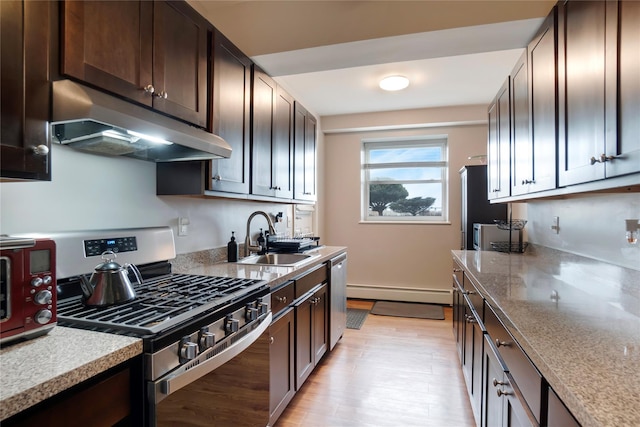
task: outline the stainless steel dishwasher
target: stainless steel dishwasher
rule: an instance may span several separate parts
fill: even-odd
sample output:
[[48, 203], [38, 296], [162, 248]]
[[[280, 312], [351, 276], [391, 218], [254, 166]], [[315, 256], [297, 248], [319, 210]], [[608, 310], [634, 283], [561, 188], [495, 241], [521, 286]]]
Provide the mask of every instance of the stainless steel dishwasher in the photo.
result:
[[347, 254], [345, 253], [331, 259], [329, 263], [331, 269], [330, 282], [330, 298], [331, 302], [330, 325], [330, 349], [333, 349], [338, 340], [341, 338], [346, 327], [346, 312], [347, 314], [346, 299], [347, 269]]

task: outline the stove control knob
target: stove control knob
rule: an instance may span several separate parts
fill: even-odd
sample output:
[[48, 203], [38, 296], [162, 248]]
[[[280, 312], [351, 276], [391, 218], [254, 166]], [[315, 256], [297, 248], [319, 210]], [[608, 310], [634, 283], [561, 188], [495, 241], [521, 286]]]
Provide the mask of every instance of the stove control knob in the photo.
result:
[[256, 320], [258, 317], [258, 308], [254, 307], [254, 305], [250, 303], [246, 305], [245, 318], [248, 322]]
[[258, 302], [257, 305], [259, 315], [263, 315], [267, 313], [268, 309], [268, 304], [260, 302]]
[[239, 320], [234, 318], [230, 315], [226, 317], [225, 322], [225, 330], [228, 334], [229, 333], [237, 332], [239, 328]]
[[51, 291], [47, 290], [42, 290], [35, 294], [34, 299], [35, 303], [41, 305], [46, 305], [51, 304], [52, 300], [52, 295]]
[[44, 309], [37, 311], [34, 317], [35, 322], [42, 325], [46, 324], [51, 320], [53, 315], [51, 311], [52, 310], [45, 309]]
[[48, 275], [47, 275], [43, 277], [43, 283], [46, 285], [50, 285], [52, 282], [52, 277]]
[[185, 340], [180, 343], [179, 351], [180, 363], [184, 363], [195, 358], [198, 354], [198, 344]]
[[42, 286], [43, 282], [42, 278], [38, 277], [36, 277], [31, 280], [31, 285], [34, 287]]
[[208, 328], [202, 328], [199, 333], [199, 337], [198, 342], [200, 351], [203, 351], [207, 349], [212, 347], [215, 343], [215, 334], [209, 331]]

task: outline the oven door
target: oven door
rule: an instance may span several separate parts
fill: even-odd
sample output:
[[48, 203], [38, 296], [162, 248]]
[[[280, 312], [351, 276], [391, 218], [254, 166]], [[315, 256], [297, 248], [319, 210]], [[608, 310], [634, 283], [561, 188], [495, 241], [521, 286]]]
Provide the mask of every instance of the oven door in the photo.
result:
[[240, 336], [231, 336], [203, 352], [196, 358], [157, 380], [147, 382], [147, 402], [149, 406], [149, 418], [151, 426], [267, 426], [269, 418], [269, 328], [272, 318], [271, 311], [248, 331]]

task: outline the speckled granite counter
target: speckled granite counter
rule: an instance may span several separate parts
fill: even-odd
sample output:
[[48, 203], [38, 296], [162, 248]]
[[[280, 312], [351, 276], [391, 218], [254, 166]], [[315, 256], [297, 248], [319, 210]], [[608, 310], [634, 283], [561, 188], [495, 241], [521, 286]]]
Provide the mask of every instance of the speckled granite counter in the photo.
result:
[[[452, 251], [453, 255], [480, 286], [480, 291], [544, 377], [583, 427], [620, 426], [640, 426], [640, 297], [640, 272], [559, 251], [541, 247], [534, 247], [525, 254], [509, 254], [487, 251]], [[555, 290], [559, 299], [550, 298]]]
[[312, 256], [308, 260], [292, 266], [276, 266], [221, 262], [217, 263], [211, 263], [204, 253], [181, 256], [172, 261], [173, 272], [214, 276], [245, 278], [267, 280], [272, 288], [300, 275], [311, 268], [336, 256], [346, 251], [347, 247], [327, 246], [322, 246], [318, 248], [304, 252]]
[[142, 353], [142, 343], [141, 339], [57, 326], [51, 332], [41, 337], [9, 346], [0, 350], [0, 420], [3, 420], [28, 408], [50, 397], [134, 357]]

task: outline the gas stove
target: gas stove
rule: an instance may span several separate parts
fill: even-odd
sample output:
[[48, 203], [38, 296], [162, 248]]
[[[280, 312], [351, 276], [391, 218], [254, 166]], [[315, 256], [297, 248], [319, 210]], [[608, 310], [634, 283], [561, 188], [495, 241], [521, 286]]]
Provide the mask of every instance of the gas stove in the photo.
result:
[[[170, 260], [176, 257], [172, 230], [167, 227], [103, 230], [59, 233], [47, 236], [57, 243], [57, 296], [58, 324], [101, 332], [139, 337], [143, 345], [142, 370], [144, 389], [142, 402], [143, 414], [136, 424], [153, 426], [165, 425], [165, 418], [174, 416], [173, 402], [191, 398], [201, 385], [207, 383], [222, 366], [234, 366], [229, 362], [246, 352], [252, 354], [258, 345], [262, 354], [268, 354], [268, 341], [265, 337], [272, 318], [270, 306], [270, 287], [264, 280], [171, 273]], [[130, 277], [135, 293], [133, 300], [109, 306], [91, 306], [85, 305], [80, 276], [91, 274], [106, 250], [116, 254], [118, 264], [135, 264], [141, 273], [142, 282], [138, 284], [136, 278]], [[241, 381], [252, 381], [256, 372], [247, 372], [248, 377]]]
[[[137, 297], [131, 301], [109, 307], [90, 307], [84, 305], [81, 296], [61, 300], [58, 304], [58, 318], [61, 325], [75, 326], [139, 336], [147, 336], [156, 335], [170, 330], [198, 316], [203, 316], [216, 309], [231, 304], [265, 287], [264, 282], [259, 280], [179, 274], [170, 274], [145, 280], [142, 284], [136, 283], [134, 287]], [[69, 282], [65, 286], [74, 286]]]

